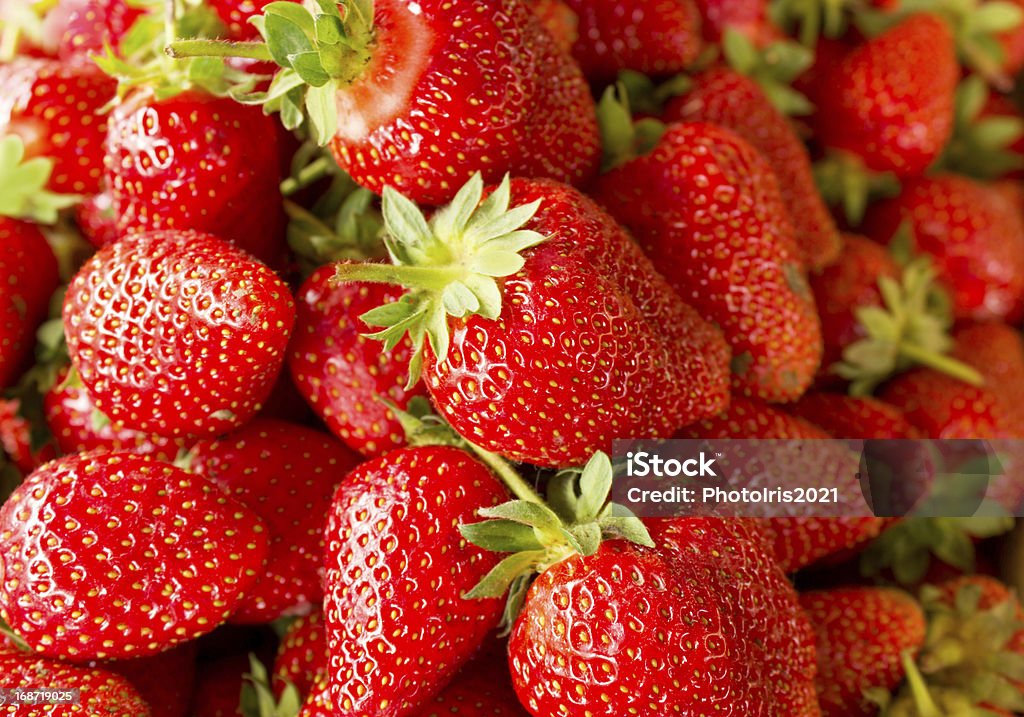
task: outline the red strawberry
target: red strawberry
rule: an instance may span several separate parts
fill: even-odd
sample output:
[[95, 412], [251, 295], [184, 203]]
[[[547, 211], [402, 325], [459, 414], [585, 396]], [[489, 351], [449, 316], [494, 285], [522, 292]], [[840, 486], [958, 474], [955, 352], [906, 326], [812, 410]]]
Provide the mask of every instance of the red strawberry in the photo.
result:
[[251, 666], [249, 657], [244, 653], [237, 653], [200, 665], [197, 671], [197, 680], [192, 698], [192, 714], [196, 717], [242, 717], [241, 697], [246, 675], [250, 672]]
[[0, 382], [0, 388], [12, 385], [30, 362], [35, 344], [35, 331], [48, 315], [50, 300], [59, 283], [57, 261], [45, 237], [33, 224], [0, 216], [0, 283], [5, 289], [0, 295]]
[[19, 58], [8, 64], [0, 66], [0, 135], [13, 134], [22, 138], [28, 157], [48, 157], [54, 160], [54, 168], [48, 187], [57, 193], [93, 194], [99, 191], [103, 168], [103, 141], [107, 128], [107, 117], [100, 109], [114, 97], [117, 82], [90, 62], [65, 63], [54, 61]]
[[520, 703], [513, 689], [507, 660], [503, 651], [499, 654], [477, 656], [458, 673], [450, 685], [435, 697], [416, 717], [526, 717], [527, 713]]
[[267, 268], [225, 241], [197, 232], [164, 231], [126, 238], [102, 249], [84, 265], [69, 286], [64, 305], [64, 322], [70, 357], [99, 409], [117, 425], [171, 437], [221, 433], [250, 419], [271, 390], [283, 361], [286, 342], [295, 316], [289, 289]]
[[987, 387], [993, 390], [1005, 413], [1022, 418], [1020, 424], [1024, 428], [1024, 340], [1019, 330], [1001, 322], [965, 322], [956, 326], [952, 334], [954, 344], [951, 355], [976, 369], [984, 378]]
[[260, 39], [260, 33], [250, 21], [253, 18], [260, 15], [271, 0], [211, 0], [208, 4], [225, 24], [230, 38], [247, 41]]
[[61, 453], [69, 454], [100, 449], [107, 451], [127, 451], [169, 462], [174, 460], [180, 449], [184, 447], [183, 442], [122, 427], [117, 429], [106, 415], [97, 409], [94, 401], [78, 380], [68, 380], [68, 370], [59, 371], [53, 386], [43, 395], [43, 405], [47, 425]]
[[874, 398], [848, 396], [840, 394], [821, 392], [812, 392], [805, 395], [797, 402], [788, 406], [787, 410], [825, 430], [834, 438], [845, 439], [909, 439], [917, 437], [917, 432], [900, 410]]
[[103, 663], [99, 667], [123, 676], [151, 707], [152, 717], [190, 717], [189, 709], [196, 672], [196, 642], [189, 642], [164, 653], [144, 658]]
[[154, 99], [148, 90], [139, 90], [111, 112], [105, 147], [107, 158], [105, 176], [120, 234], [131, 234], [163, 229], [204, 231], [229, 240], [270, 265], [280, 264], [284, 255], [283, 224], [279, 185], [277, 137], [273, 119], [264, 115], [259, 108], [241, 105], [228, 98], [217, 98], [196, 89], [164, 99]]
[[62, 15], [62, 33], [59, 41], [58, 54], [61, 60], [65, 62], [86, 58], [90, 55], [103, 53], [106, 46], [117, 48], [121, 41], [136, 21], [144, 12], [128, 0], [59, 0], [56, 12]]
[[84, 454], [51, 462], [30, 475], [0, 509], [0, 616], [36, 651], [48, 656], [78, 660], [133, 657], [154, 654], [208, 632], [229, 617], [259, 572], [267, 551], [266, 530], [258, 518], [207, 482], [169, 465], [126, 453]]
[[791, 415], [758, 401], [740, 398], [733, 398], [728, 409], [717, 416], [703, 420], [688, 427], [677, 433], [676, 438], [732, 438], [811, 439], [828, 438], [828, 434], [818, 427], [800, 418]]
[[800, 600], [817, 633], [818, 674], [817, 683], [823, 717], [871, 717], [878, 713], [878, 706], [866, 701], [863, 694], [867, 689], [880, 688], [890, 692], [903, 681], [904, 671], [901, 656], [905, 651], [915, 655], [925, 640], [925, 619], [921, 608], [915, 600], [902, 591], [887, 588], [851, 587], [811, 592], [801, 595]]
[[780, 191], [796, 233], [796, 240], [804, 264], [810, 268], [821, 268], [835, 261], [840, 251], [840, 240], [838, 231], [815, 185], [808, 152], [787, 118], [779, 112], [754, 80], [725, 67], [716, 67], [692, 77], [692, 88], [684, 95], [673, 99], [665, 108], [663, 118], [670, 122], [702, 121], [722, 126], [735, 132], [760, 152], [769, 163], [778, 181]]
[[562, 0], [532, 0], [532, 6], [545, 28], [554, 38], [559, 47], [567, 53], [571, 54], [573, 46], [579, 37], [578, 32], [579, 20], [575, 12]]
[[[306, 41], [317, 51], [305, 57], [315, 65], [294, 70], [291, 39], [268, 21], [268, 45], [258, 59], [274, 58], [286, 68], [278, 76], [278, 84], [309, 78], [327, 83], [303, 90], [316, 137], [329, 146], [337, 161], [359, 184], [379, 194], [388, 186], [398, 188], [417, 202], [443, 204], [476, 172], [483, 171], [488, 181], [496, 181], [507, 172], [526, 177], [546, 177], [577, 184], [585, 183], [597, 169], [599, 143], [592, 99], [580, 70], [542, 27], [541, 21], [522, 0], [378, 0], [348, 3], [344, 13], [325, 2], [308, 17], [309, 29], [317, 23], [343, 27], [347, 42], [324, 41], [311, 33]], [[171, 45], [177, 55], [232, 53], [231, 47], [185, 41]], [[285, 116], [288, 126], [298, 118]], [[269, 106], [281, 108], [280, 99]]]
[[273, 673], [275, 690], [279, 695], [287, 682], [293, 684], [303, 698], [313, 693], [317, 684], [326, 680], [329, 656], [322, 612], [317, 611], [293, 621], [283, 636], [274, 662]]
[[866, 219], [865, 234], [884, 244], [892, 240], [901, 224], [906, 223], [911, 228], [912, 250], [931, 257], [941, 282], [949, 289], [955, 316], [959, 318], [1019, 320], [1024, 314], [1024, 221], [1012, 205], [986, 185], [957, 175], [941, 174], [932, 177], [909, 180], [898, 197], [875, 205]]
[[658, 2], [643, 0], [564, 0], [577, 16], [577, 38], [572, 51], [586, 76], [593, 82], [613, 81], [622, 70], [630, 70], [653, 75], [665, 75], [681, 72], [695, 60], [701, 48], [700, 14], [693, 0], [662, 0]]
[[77, 207], [75, 216], [78, 227], [85, 238], [96, 247], [99, 248], [116, 240], [119, 236], [116, 217], [113, 206], [113, 199], [109, 191], [106, 190], [88, 198]]
[[72, 666], [24, 654], [0, 655], [0, 687], [6, 690], [23, 689], [80, 690], [81, 706], [75, 706], [15, 706], [9, 703], [5, 711], [10, 715], [17, 714], [26, 717], [41, 717], [48, 715], [106, 714], [139, 717], [152, 717], [151, 709], [124, 677], [102, 670]]
[[40, 465], [56, 457], [54, 446], [47, 444], [38, 448], [33, 448], [33, 426], [21, 413], [21, 399], [0, 399], [0, 470], [2, 470], [3, 458], [4, 453], [20, 473], [28, 474]]
[[270, 547], [266, 565], [255, 584], [251, 586], [231, 619], [236, 622], [261, 623], [292, 615], [308, 614], [314, 605], [322, 604], [323, 552], [323, 528], [334, 491], [343, 476], [359, 462], [359, 457], [328, 435], [304, 427], [268, 419], [257, 419], [220, 440], [200, 443], [193, 449], [191, 469], [223, 489], [237, 501], [263, 518], [267, 525]]
[[859, 549], [880, 534], [887, 524], [884, 519], [872, 517], [854, 518], [831, 518], [795, 517], [791, 518], [770, 518], [758, 520], [771, 552], [782, 570], [787, 573], [791, 573], [825, 559]]
[[775, 38], [779, 31], [768, 18], [768, 3], [763, 0], [696, 0], [703, 21], [702, 26], [704, 38], [710, 43], [720, 43], [726, 30], [731, 29], [738, 31], [751, 40], [756, 45], [760, 46]]
[[[496, 626], [503, 606], [497, 599], [469, 600], [463, 596], [497, 563], [497, 556], [468, 544], [458, 532], [458, 525], [474, 517], [478, 508], [492, 506], [508, 498], [504, 487], [484, 466], [459, 449], [437, 446], [396, 450], [359, 466], [345, 478], [334, 499], [327, 527], [327, 566], [325, 612], [330, 658], [330, 692], [335, 711], [345, 714], [372, 714], [382, 717], [413, 715], [444, 687]], [[431, 555], [422, 552], [428, 543]]]
[[[400, 282], [414, 288], [402, 302], [386, 306], [363, 318], [371, 325], [392, 325], [379, 334], [393, 344], [409, 329], [418, 344], [430, 332], [422, 374], [435, 405], [456, 430], [479, 446], [513, 459], [553, 467], [584, 463], [596, 449], [610, 448], [612, 437], [635, 435], [668, 437], [679, 427], [721, 409], [726, 399], [726, 348], [720, 334], [673, 294], [624, 231], [593, 203], [571, 188], [546, 180], [515, 180], [497, 187], [484, 202], [478, 176], [460, 192], [454, 203], [426, 222], [412, 204], [390, 189], [384, 195], [384, 211], [392, 254], [401, 262], [395, 267], [372, 264], [345, 264], [338, 268], [341, 279]], [[460, 237], [471, 226], [472, 247]], [[467, 262], [475, 262], [480, 273], [466, 273]], [[421, 282], [436, 272], [439, 280], [424, 286]], [[453, 250], [466, 257], [453, 266]]]
[[720, 326], [733, 350], [733, 389], [740, 394], [772, 401], [793, 400], [805, 391], [813, 378], [821, 358], [821, 331], [790, 222], [775, 178], [765, 159], [749, 144], [731, 131], [704, 122], [672, 125], [649, 154], [628, 161], [603, 175], [595, 185], [594, 196], [636, 236], [657, 269], [664, 274], [677, 293], [706, 319]]
[[946, 23], [932, 15], [914, 15], [850, 52], [822, 81], [827, 89], [819, 96], [815, 125], [817, 137], [824, 146], [855, 154], [868, 169], [881, 172], [890, 171], [904, 178], [919, 175], [938, 157], [950, 136], [953, 124], [953, 100], [959, 73], [952, 33]]
[[334, 268], [327, 265], [315, 271], [298, 291], [296, 324], [288, 356], [291, 375], [300, 392], [335, 435], [351, 447], [370, 457], [380, 455], [405, 443], [404, 431], [382, 398], [405, 410], [414, 396], [426, 396], [426, 388], [419, 382], [411, 389], [405, 389], [413, 347], [407, 338], [389, 352], [384, 351], [379, 343], [364, 336], [372, 330], [358, 318], [371, 309], [398, 299], [402, 292], [383, 285], [354, 283], [331, 286]]

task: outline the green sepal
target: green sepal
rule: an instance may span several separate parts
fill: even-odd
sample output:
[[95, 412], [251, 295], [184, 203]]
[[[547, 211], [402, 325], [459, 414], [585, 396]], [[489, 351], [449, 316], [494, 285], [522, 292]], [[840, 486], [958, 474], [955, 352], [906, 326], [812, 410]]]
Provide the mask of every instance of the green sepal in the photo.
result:
[[856, 0], [773, 0], [769, 7], [769, 15], [776, 24], [783, 28], [790, 34], [795, 34], [804, 47], [814, 48], [820, 35], [832, 38], [841, 37], [847, 30], [849, 23], [849, 11], [857, 5]]
[[901, 191], [899, 183], [894, 174], [873, 172], [867, 168], [859, 158], [852, 154], [840, 151], [830, 151], [825, 157], [814, 164], [813, 170], [816, 184], [828, 206], [841, 208], [848, 224], [855, 227], [861, 223], [870, 200], [895, 196]]
[[672, 98], [685, 95], [692, 89], [693, 82], [691, 78], [684, 74], [677, 75], [657, 85], [649, 76], [630, 70], [624, 70], [618, 76], [617, 85], [625, 94], [628, 100], [628, 105], [633, 112], [647, 114], [654, 116], [660, 116], [666, 103]]
[[955, 119], [953, 136], [931, 171], [949, 170], [984, 180], [996, 179], [1012, 171], [1024, 168], [1024, 156], [1012, 150], [1011, 146], [1024, 135], [1024, 119], [1016, 115], [981, 117], [982, 113], [989, 96], [989, 89], [984, 80], [976, 75], [970, 75], [961, 82], [957, 89], [955, 109]]
[[776, 108], [787, 116], [799, 116], [811, 114], [815, 107], [806, 97], [791, 86], [792, 82], [813, 64], [814, 56], [813, 51], [799, 44], [788, 41], [773, 42], [760, 49], [743, 33], [728, 26], [722, 36], [722, 49], [728, 64], [736, 71], [753, 79]]
[[603, 149], [602, 162], [602, 171], [606, 172], [636, 157], [646, 154], [657, 144], [666, 129], [665, 124], [656, 119], [648, 118], [634, 122], [628, 91], [625, 86], [620, 84], [606, 89], [599, 102], [597, 114]]
[[5, 622], [0, 618], [0, 635], [2, 635], [12, 642], [20, 650], [27, 653], [32, 653], [33, 651], [27, 642]]
[[240, 702], [241, 712], [244, 717], [297, 717], [303, 706], [303, 699], [297, 687], [290, 680], [285, 680], [285, 685], [280, 697], [276, 698], [268, 671], [255, 655], [250, 655], [250, 672], [245, 675], [240, 694]]
[[58, 0], [6, 0], [4, 7], [4, 17], [0, 21], [0, 63], [10, 62], [17, 56], [23, 39], [27, 39], [31, 44], [38, 47], [44, 45], [45, 41], [44, 21], [46, 14], [58, 4]]
[[502, 552], [513, 551], [513, 552], [541, 550], [544, 546], [537, 537], [533, 528], [510, 520], [497, 519], [473, 524], [464, 524], [460, 526], [460, 532], [467, 540], [477, 546], [488, 550]]
[[46, 190], [53, 168], [53, 159], [38, 157], [25, 160], [25, 149], [22, 139], [14, 134], [0, 139], [0, 216], [51, 224], [57, 221], [60, 212], [81, 202], [82, 197], [75, 195], [61, 195]]
[[514, 553], [500, 561], [473, 589], [466, 593], [464, 597], [469, 599], [495, 598], [504, 596], [508, 592], [514, 581], [532, 573], [539, 564], [544, 560], [547, 553], [544, 549]]

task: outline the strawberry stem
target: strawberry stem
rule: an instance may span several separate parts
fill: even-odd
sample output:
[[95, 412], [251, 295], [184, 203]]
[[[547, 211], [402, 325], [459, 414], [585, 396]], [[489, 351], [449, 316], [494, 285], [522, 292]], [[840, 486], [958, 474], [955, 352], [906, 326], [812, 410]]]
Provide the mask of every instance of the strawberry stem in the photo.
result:
[[915, 363], [932, 368], [974, 386], [980, 386], [984, 384], [984, 379], [980, 373], [972, 367], [951, 357], [933, 352], [911, 343], [906, 343], [900, 345], [900, 353]]
[[299, 170], [297, 174], [282, 181], [280, 185], [281, 192], [285, 196], [289, 196], [334, 173], [338, 168], [336, 163], [330, 157], [322, 156]]
[[494, 473], [499, 477], [513, 495], [521, 500], [541, 505], [547, 505], [533, 487], [529, 485], [518, 471], [505, 459], [466, 440], [466, 443], [476, 456]]
[[910, 651], [904, 651], [900, 657], [904, 667], [906, 679], [920, 717], [942, 717], [942, 713], [928, 689], [926, 682], [917, 667]]
[[453, 282], [464, 278], [463, 273], [456, 268], [400, 265], [368, 263], [339, 264], [335, 269], [335, 274], [330, 283], [334, 285], [355, 281], [399, 285], [407, 288], [440, 291]]
[[171, 58], [180, 59], [202, 57], [237, 58], [271, 62], [273, 58], [266, 43], [260, 42], [229, 42], [210, 40], [196, 39], [192, 40], [177, 40], [168, 44], [165, 51]]

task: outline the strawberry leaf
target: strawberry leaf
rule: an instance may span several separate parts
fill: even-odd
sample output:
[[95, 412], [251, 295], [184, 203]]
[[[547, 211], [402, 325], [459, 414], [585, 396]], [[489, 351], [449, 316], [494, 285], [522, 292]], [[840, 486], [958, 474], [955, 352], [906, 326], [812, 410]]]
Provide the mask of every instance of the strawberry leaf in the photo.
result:
[[56, 222], [60, 211], [78, 204], [82, 198], [76, 195], [60, 195], [45, 190], [53, 168], [53, 160], [40, 157], [25, 160], [25, 148], [21, 138], [15, 134], [0, 139], [0, 216], [36, 221], [41, 223], [52, 224]]

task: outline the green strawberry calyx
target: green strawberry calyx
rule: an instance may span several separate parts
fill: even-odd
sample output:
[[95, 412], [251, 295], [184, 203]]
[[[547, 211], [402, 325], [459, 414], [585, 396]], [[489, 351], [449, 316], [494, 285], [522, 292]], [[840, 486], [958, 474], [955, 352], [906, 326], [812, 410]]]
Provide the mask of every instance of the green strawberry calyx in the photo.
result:
[[360, 317], [366, 324], [383, 329], [369, 336], [382, 341], [389, 352], [408, 333], [415, 350], [410, 363], [409, 386], [413, 385], [421, 374], [426, 341], [439, 361], [447, 358], [450, 342], [449, 316], [456, 319], [477, 315], [491, 320], [499, 318], [502, 307], [502, 291], [499, 279], [517, 274], [527, 261], [520, 253], [546, 240], [540, 233], [523, 228], [539, 210], [540, 200], [510, 208], [510, 184], [508, 176], [485, 199], [483, 179], [477, 172], [449, 204], [435, 212], [428, 221], [418, 206], [391, 187], [385, 188], [382, 200], [385, 245], [392, 263], [349, 263], [337, 265], [335, 282], [365, 281], [400, 285], [409, 290], [400, 300], [375, 308]]
[[816, 184], [827, 205], [840, 208], [843, 212], [848, 223], [855, 227], [861, 223], [870, 200], [895, 196], [900, 192], [900, 185], [894, 174], [886, 172], [875, 172], [867, 168], [858, 156], [848, 152], [833, 149], [828, 151], [825, 157], [814, 163], [813, 170]]
[[250, 672], [245, 675], [241, 693], [240, 711], [244, 717], [295, 717], [302, 709], [302, 697], [298, 689], [291, 681], [285, 680], [280, 697], [276, 697], [268, 670], [256, 656], [250, 654]]
[[166, 53], [175, 58], [202, 57], [214, 58], [235, 57], [276, 63], [280, 68], [267, 91], [253, 91], [251, 83], [240, 83], [231, 95], [242, 103], [262, 105], [267, 111], [279, 112], [285, 128], [296, 129], [308, 118], [313, 137], [321, 145], [326, 145], [334, 135], [337, 127], [337, 91], [361, 76], [370, 62], [374, 40], [374, 13], [372, 0], [317, 0], [313, 12], [296, 2], [274, 2], [265, 7], [263, 14], [252, 19], [264, 41], [235, 43], [204, 40], [176, 40], [167, 44]]
[[845, 347], [842, 360], [833, 367], [833, 372], [850, 382], [850, 393], [857, 396], [870, 394], [875, 387], [895, 374], [917, 365], [930, 367], [972, 385], [983, 385], [983, 378], [975, 369], [949, 356], [953, 343], [948, 331], [951, 323], [945, 302], [938, 300], [935, 272], [928, 258], [920, 257], [905, 265], [901, 279], [897, 281], [890, 277], [879, 277], [878, 284], [884, 306], [864, 306], [856, 309], [855, 314], [867, 336]]
[[954, 119], [954, 134], [937, 163], [935, 169], [944, 169], [984, 180], [996, 179], [1012, 171], [1024, 168], [1024, 156], [1014, 151], [1011, 146], [1024, 136], [1024, 119], [1016, 115], [1000, 115], [982, 116], [983, 110], [989, 98], [990, 91], [984, 80], [976, 75], [969, 75], [957, 88]]
[[841, 37], [848, 28], [851, 10], [859, 9], [860, 0], [773, 0], [769, 7], [769, 15], [774, 22], [790, 34], [796, 34], [803, 46], [813, 48], [821, 35], [831, 38]]
[[789, 41], [775, 41], [762, 48], [755, 45], [747, 35], [728, 26], [722, 36], [722, 50], [728, 64], [737, 72], [747, 76], [756, 82], [775, 107], [784, 115], [795, 116], [810, 115], [815, 107], [806, 97], [791, 86], [792, 82], [814, 63], [814, 52], [803, 45]]
[[[636, 78], [641, 77], [628, 75], [616, 85], [607, 89], [598, 104], [597, 115], [603, 150], [602, 171], [607, 172], [635, 158], [649, 153], [658, 144], [666, 129], [666, 124], [650, 117], [634, 121], [631, 105], [632, 97], [638, 97], [646, 101], [645, 93], [648, 89]], [[675, 89], [682, 89], [687, 86], [679, 83]]]
[[54, 165], [53, 160], [45, 157], [25, 158], [25, 147], [21, 138], [15, 134], [0, 139], [0, 216], [46, 224], [55, 223], [61, 210], [69, 208], [79, 203], [83, 198], [76, 195], [61, 195], [46, 190]]

